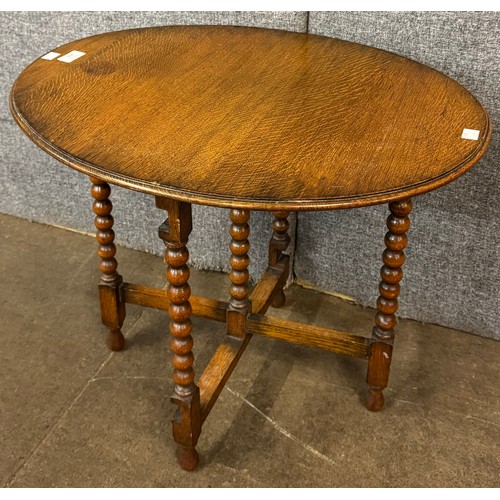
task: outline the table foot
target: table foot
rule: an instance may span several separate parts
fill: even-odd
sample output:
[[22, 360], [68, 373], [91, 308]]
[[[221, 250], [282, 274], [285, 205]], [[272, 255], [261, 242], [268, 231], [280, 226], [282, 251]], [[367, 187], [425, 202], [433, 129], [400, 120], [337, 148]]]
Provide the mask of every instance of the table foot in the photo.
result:
[[286, 296], [283, 290], [279, 289], [274, 295], [271, 302], [272, 307], [277, 308], [283, 307], [286, 303]]
[[374, 388], [369, 388], [367, 392], [366, 401], [366, 406], [368, 410], [375, 412], [382, 410], [384, 406], [384, 397], [382, 389]]
[[387, 386], [392, 356], [392, 352], [395, 334], [396, 318], [395, 314], [398, 308], [398, 298], [400, 291], [399, 283], [403, 277], [402, 267], [405, 261], [404, 249], [408, 243], [406, 233], [409, 229], [410, 225], [409, 215], [412, 209], [411, 199], [389, 203], [390, 214], [387, 220], [388, 231], [385, 236], [385, 242], [386, 248], [383, 253], [383, 260], [384, 264], [380, 271], [382, 280], [379, 285], [380, 296], [377, 301], [377, 312], [375, 318], [375, 325], [372, 331], [368, 360], [367, 381], [369, 389], [366, 404], [367, 408], [372, 411], [380, 411], [384, 405], [383, 389]]
[[177, 460], [179, 464], [182, 469], [188, 471], [192, 471], [196, 469], [199, 463], [199, 455], [195, 447], [190, 448], [178, 445], [177, 450]]
[[112, 204], [109, 198], [111, 191], [110, 186], [103, 181], [91, 177], [92, 186], [91, 193], [94, 199], [93, 208], [95, 215], [94, 223], [97, 229], [96, 238], [99, 245], [98, 254], [101, 259], [99, 266], [101, 273], [101, 278], [98, 286], [99, 292], [102, 323], [109, 329], [107, 344], [112, 351], [119, 351], [124, 348], [125, 340], [120, 330], [126, 314], [125, 305], [120, 293], [123, 280], [121, 276], [117, 271], [116, 248], [114, 244], [113, 218], [111, 214]]
[[115, 351], [120, 351], [124, 349], [125, 343], [125, 339], [120, 329], [115, 330], [109, 330], [107, 341], [107, 344], [110, 350]]

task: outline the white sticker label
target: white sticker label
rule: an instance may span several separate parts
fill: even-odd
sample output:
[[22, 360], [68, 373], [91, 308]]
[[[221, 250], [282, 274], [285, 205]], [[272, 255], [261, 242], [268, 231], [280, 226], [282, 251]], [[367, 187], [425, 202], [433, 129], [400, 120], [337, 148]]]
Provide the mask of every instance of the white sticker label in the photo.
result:
[[470, 129], [465, 128], [463, 131], [461, 138], [463, 139], [474, 140], [478, 140], [480, 132], [479, 130]]
[[60, 56], [62, 54], [55, 52], [50, 52], [41, 57], [41, 59], [48, 60], [52, 60]]
[[58, 58], [58, 61], [69, 63], [85, 55], [85, 52], [74, 50], [63, 56]]

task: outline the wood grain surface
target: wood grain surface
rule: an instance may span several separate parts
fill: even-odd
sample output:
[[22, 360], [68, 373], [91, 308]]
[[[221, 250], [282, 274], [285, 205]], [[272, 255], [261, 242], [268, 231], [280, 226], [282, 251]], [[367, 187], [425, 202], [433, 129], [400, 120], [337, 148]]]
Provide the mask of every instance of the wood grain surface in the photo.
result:
[[[47, 152], [73, 168], [110, 182], [143, 192], [191, 202], [218, 206], [272, 210], [306, 210], [353, 207], [402, 199], [437, 188], [456, 178], [476, 163], [486, 149], [491, 132], [489, 117], [478, 101], [458, 83], [429, 67], [385, 51], [327, 37], [256, 28], [199, 26], [178, 26], [128, 30], [89, 37], [52, 49], [62, 55], [76, 49], [86, 54], [71, 63], [39, 58], [21, 73], [11, 92], [11, 112], [26, 134]], [[480, 131], [478, 140], [461, 139], [464, 128]]]

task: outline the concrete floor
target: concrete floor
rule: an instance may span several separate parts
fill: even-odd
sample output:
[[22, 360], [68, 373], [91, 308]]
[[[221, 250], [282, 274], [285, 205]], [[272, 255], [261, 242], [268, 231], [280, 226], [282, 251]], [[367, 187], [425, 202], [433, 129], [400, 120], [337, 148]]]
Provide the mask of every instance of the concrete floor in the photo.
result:
[[[166, 312], [130, 306], [123, 330], [129, 346], [122, 353], [109, 353], [104, 345], [105, 332], [100, 323], [96, 287], [98, 276], [95, 240], [87, 236], [0, 215], [0, 319], [0, 486], [23, 487], [148, 487], [338, 487], [423, 487], [500, 486], [500, 342], [413, 321], [401, 320], [384, 412], [370, 413], [362, 406], [366, 361], [262, 338], [254, 337], [206, 422], [198, 447], [202, 461], [194, 474], [181, 471], [176, 464], [169, 422], [172, 409], [168, 396], [171, 390]], [[367, 335], [371, 328], [373, 311], [294, 285], [288, 292], [288, 306], [282, 310], [270, 310], [270, 314]], [[164, 266], [161, 258], [119, 247], [119, 268], [128, 281], [162, 287]], [[224, 334], [223, 325], [194, 318], [196, 367], [199, 374]], [[191, 283], [195, 294], [224, 298], [228, 278], [218, 273], [193, 271]]]

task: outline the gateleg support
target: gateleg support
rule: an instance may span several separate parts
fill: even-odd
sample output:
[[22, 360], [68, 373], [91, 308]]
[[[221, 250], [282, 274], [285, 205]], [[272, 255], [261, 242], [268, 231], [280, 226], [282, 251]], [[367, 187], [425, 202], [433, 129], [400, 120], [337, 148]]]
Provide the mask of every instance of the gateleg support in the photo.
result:
[[174, 391], [170, 400], [178, 406], [172, 421], [173, 437], [178, 446], [177, 459], [180, 466], [185, 470], [191, 471], [195, 469], [199, 462], [199, 456], [195, 448], [201, 431], [201, 417], [199, 389], [194, 382], [195, 376], [193, 367], [194, 357], [192, 350], [193, 346], [191, 315], [192, 309], [189, 301], [191, 290], [188, 283], [190, 272], [187, 264], [189, 255], [186, 245], [192, 228], [192, 219], [191, 204], [156, 196], [156, 207], [166, 210], [168, 215], [167, 220], [159, 227], [159, 235], [166, 247], [164, 255], [167, 266], [166, 276], [169, 284], [167, 289], [168, 311], [170, 318], [169, 330], [172, 335], [171, 339]]
[[286, 298], [283, 289], [289, 274], [289, 260], [283, 252], [288, 248], [290, 241], [290, 237], [288, 232], [289, 226], [288, 217], [290, 212], [282, 211], [273, 211], [274, 219], [272, 226], [273, 232], [269, 245], [269, 267], [283, 270], [283, 278], [280, 283], [280, 286], [276, 288], [271, 303], [272, 306], [277, 308], [285, 306]]

